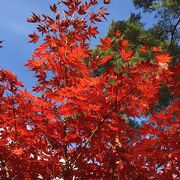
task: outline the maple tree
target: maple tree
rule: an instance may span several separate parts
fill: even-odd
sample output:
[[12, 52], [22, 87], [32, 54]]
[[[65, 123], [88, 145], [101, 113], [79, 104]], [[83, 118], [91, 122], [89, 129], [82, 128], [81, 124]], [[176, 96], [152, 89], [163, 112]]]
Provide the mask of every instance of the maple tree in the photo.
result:
[[[38, 95], [36, 96], [27, 91], [13, 73], [2, 69], [0, 73], [0, 163], [0, 177], [6, 179], [50, 179], [54, 178], [73, 179], [152, 179], [165, 177], [177, 179], [179, 172], [178, 162], [179, 154], [178, 146], [179, 134], [179, 102], [178, 95], [179, 81], [178, 73], [179, 63], [172, 67], [168, 65], [172, 58], [169, 53], [160, 51], [156, 46], [153, 50], [142, 47], [141, 53], [149, 52], [149, 56], [145, 59], [141, 58], [134, 63], [133, 57], [139, 54], [119, 32], [114, 32], [114, 38], [109, 37], [100, 39], [101, 43], [97, 47], [103, 51], [103, 55], [95, 56], [89, 44], [89, 39], [95, 37], [99, 32], [95, 24], [105, 19], [109, 12], [103, 7], [99, 8], [97, 0], [82, 1], [78, 0], [66, 0], [50, 6], [53, 16], [32, 14], [27, 20], [32, 23], [36, 23], [39, 34], [35, 32], [29, 35], [33, 44], [41, 40], [39, 47], [35, 49], [31, 59], [27, 61], [27, 68], [34, 72], [37, 82], [33, 89]], [[166, 110], [158, 112], [153, 110], [158, 100], [162, 83], [167, 85], [174, 96], [170, 106]], [[125, 117], [140, 117], [143, 115], [147, 116], [148, 121], [139, 128], [132, 128]], [[98, 76], [94, 76], [93, 72], [107, 62], [111, 62], [109, 67]], [[116, 42], [118, 49], [116, 53], [110, 50]], [[107, 4], [111, 1], [103, 1]]]

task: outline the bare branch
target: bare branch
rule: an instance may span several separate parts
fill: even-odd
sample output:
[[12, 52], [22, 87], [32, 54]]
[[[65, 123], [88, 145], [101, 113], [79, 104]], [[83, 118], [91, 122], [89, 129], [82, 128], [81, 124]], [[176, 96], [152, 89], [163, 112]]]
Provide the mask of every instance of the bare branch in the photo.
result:
[[168, 48], [169, 52], [171, 49], [173, 44], [174, 36], [176, 30], [180, 22], [180, 18], [179, 18], [175, 25], [174, 26], [174, 27], [171, 32], [171, 37], [170, 44]]

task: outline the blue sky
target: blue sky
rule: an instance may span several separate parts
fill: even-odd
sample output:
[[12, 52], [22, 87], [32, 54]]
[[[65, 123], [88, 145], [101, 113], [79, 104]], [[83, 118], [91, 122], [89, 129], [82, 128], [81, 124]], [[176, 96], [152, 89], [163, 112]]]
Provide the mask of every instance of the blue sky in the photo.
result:
[[[49, 4], [53, 4], [56, 0], [7, 0], [5, 1], [1, 0], [0, 13], [0, 22], [1, 26], [0, 31], [0, 40], [4, 40], [2, 49], [0, 49], [0, 67], [11, 71], [18, 76], [18, 77], [24, 84], [27, 89], [30, 90], [32, 85], [35, 83], [35, 79], [33, 77], [33, 73], [28, 71], [24, 66], [24, 65], [28, 59], [31, 59], [31, 55], [36, 46], [32, 44], [28, 43], [29, 37], [28, 39], [28, 34], [29, 34], [36, 30], [34, 25], [30, 23], [27, 23], [26, 19], [32, 12], [42, 14], [40, 13], [48, 14], [50, 13], [49, 8]], [[103, 37], [106, 33], [108, 28], [108, 24], [113, 20], [120, 20], [127, 19], [131, 12], [140, 12], [133, 7], [132, 0], [111, 0], [113, 1], [111, 5], [105, 6], [109, 9], [110, 15], [108, 18], [108, 22], [104, 22], [103, 24], [99, 25], [100, 36]], [[146, 23], [146, 27], [152, 26], [153, 20], [153, 16], [148, 14], [143, 14], [142, 22]], [[99, 0], [101, 5], [103, 0]]]

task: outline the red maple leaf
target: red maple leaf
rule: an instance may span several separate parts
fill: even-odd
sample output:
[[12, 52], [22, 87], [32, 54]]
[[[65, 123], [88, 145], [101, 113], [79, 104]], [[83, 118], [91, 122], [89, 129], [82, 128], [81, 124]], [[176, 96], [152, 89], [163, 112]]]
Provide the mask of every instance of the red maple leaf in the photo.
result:
[[110, 48], [113, 41], [112, 40], [110, 37], [105, 38], [107, 39], [100, 39], [100, 40], [102, 44], [97, 47], [103, 50], [106, 50]]
[[29, 34], [29, 37], [32, 39], [28, 42], [32, 43], [36, 43], [39, 39], [39, 36], [34, 32], [33, 34]]
[[99, 32], [97, 29], [97, 27], [90, 26], [88, 29], [89, 31], [89, 35], [95, 37], [96, 37], [96, 36]]
[[130, 50], [132, 51], [127, 51], [126, 49], [122, 49], [118, 51], [120, 52], [119, 53], [122, 59], [126, 61], [130, 60], [133, 56], [134, 55], [134, 51]]

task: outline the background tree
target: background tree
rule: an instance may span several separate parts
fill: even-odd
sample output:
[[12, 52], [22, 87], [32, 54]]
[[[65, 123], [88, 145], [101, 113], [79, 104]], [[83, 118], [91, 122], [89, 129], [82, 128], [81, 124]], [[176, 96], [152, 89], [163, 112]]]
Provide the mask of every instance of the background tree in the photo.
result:
[[180, 34], [179, 30], [180, 18], [180, 4], [178, 0], [150, 0], [146, 1], [140, 0], [133, 0], [134, 4], [137, 8], [141, 8], [145, 11], [143, 12], [155, 12], [155, 16], [158, 20], [158, 22], [154, 25], [153, 29], [154, 27], [155, 32], [158, 32], [159, 36], [163, 41], [167, 39], [168, 37], [169, 41], [169, 44], [168, 49], [174, 56], [177, 62], [178, 60], [179, 62], [179, 54], [178, 56], [179, 48], [179, 40]]

